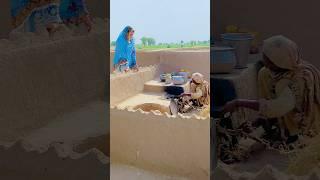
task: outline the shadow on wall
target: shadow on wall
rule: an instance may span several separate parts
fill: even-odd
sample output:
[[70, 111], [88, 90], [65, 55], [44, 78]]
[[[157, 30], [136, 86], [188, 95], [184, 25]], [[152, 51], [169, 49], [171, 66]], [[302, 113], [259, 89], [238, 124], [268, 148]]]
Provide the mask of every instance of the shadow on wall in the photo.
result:
[[267, 1], [260, 1], [244, 0], [240, 1], [228, 0], [218, 1], [220, 0], [214, 0], [212, 4], [213, 10], [213, 28], [215, 38], [219, 37], [219, 33], [223, 33], [225, 25], [237, 25], [261, 33], [264, 39], [273, 35], [282, 34], [295, 41], [302, 49], [304, 59], [312, 63], [318, 67], [320, 67], [320, 55], [318, 52], [318, 47], [320, 36], [320, 24], [314, 21], [315, 19], [319, 19], [320, 17], [319, 11], [320, 1], [316, 0], [311, 0], [306, 3], [299, 1], [292, 2], [284, 1], [273, 0]]

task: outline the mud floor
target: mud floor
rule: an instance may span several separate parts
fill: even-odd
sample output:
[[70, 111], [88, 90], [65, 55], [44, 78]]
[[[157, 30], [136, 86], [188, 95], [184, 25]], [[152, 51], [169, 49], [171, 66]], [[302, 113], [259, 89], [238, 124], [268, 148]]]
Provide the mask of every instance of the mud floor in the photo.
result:
[[148, 171], [131, 166], [116, 164], [112, 164], [111, 167], [111, 179], [114, 180], [123, 180], [127, 179], [134, 180], [189, 180], [186, 178], [174, 176], [169, 176], [161, 174], [154, 172]]
[[227, 165], [221, 162], [218, 163], [218, 167], [215, 170], [213, 175], [214, 179], [233, 180], [241, 180], [239, 179], [248, 180], [281, 180], [285, 179], [296, 180], [320, 180], [320, 172], [318, 168], [311, 169], [309, 173], [303, 175], [299, 175], [299, 176], [288, 173], [288, 165], [292, 162], [293, 158], [292, 156], [281, 154], [279, 152], [271, 150], [260, 152], [252, 155], [247, 161], [242, 162], [231, 165]]

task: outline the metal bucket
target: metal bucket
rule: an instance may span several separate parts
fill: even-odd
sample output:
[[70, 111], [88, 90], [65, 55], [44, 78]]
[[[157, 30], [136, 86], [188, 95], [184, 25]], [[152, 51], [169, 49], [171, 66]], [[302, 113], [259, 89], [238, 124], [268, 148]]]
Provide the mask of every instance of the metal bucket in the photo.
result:
[[222, 43], [227, 46], [233, 47], [235, 49], [236, 55], [236, 63], [235, 68], [246, 68], [247, 66], [251, 43], [253, 39], [253, 35], [248, 33], [226, 33], [221, 35], [222, 39]]
[[179, 76], [183, 76], [184, 78], [185, 83], [187, 80], [188, 82], [189, 73], [187, 72], [178, 72], [178, 73]]
[[234, 67], [236, 62], [236, 57], [234, 48], [229, 47], [217, 46], [213, 46], [215, 47], [211, 47], [211, 61], [210, 66], [211, 64], [211, 73], [230, 73]]

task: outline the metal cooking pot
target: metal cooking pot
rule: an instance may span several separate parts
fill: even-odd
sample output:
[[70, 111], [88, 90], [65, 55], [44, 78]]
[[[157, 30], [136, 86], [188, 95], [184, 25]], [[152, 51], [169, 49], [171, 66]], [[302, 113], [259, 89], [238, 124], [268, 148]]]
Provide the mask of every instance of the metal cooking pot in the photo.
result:
[[173, 84], [178, 85], [184, 84], [185, 82], [185, 80], [183, 76], [172, 76], [172, 78]]
[[160, 76], [160, 80], [161, 82], [165, 82], [167, 74], [161, 74]]

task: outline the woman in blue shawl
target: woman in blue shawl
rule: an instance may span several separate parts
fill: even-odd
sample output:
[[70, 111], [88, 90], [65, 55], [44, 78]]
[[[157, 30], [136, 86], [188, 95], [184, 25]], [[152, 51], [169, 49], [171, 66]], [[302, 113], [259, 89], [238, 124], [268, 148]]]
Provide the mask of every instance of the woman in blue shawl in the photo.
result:
[[115, 53], [113, 61], [115, 71], [116, 69], [120, 67], [121, 69], [121, 66], [125, 66], [125, 71], [127, 71], [130, 69], [138, 70], [137, 67], [136, 60], [136, 56], [135, 43], [133, 37], [134, 31], [132, 27], [128, 26], [126, 26], [117, 39], [116, 44]]
[[58, 26], [61, 21], [59, 14], [59, 0], [41, 0], [37, 1], [29, 0], [11, 0], [11, 10], [12, 22], [14, 29], [13, 31], [24, 32], [38, 32], [42, 30], [46, 30], [50, 33], [54, 31]]
[[47, 30], [51, 35], [58, 30], [61, 26], [62, 22], [67, 23], [65, 24], [73, 23], [77, 25], [84, 23], [89, 31], [91, 30], [91, 20], [84, 0], [36, 0], [38, 1], [30, 0], [11, 0], [11, 10], [12, 22], [14, 29], [13, 31], [24, 32], [37, 32]]

